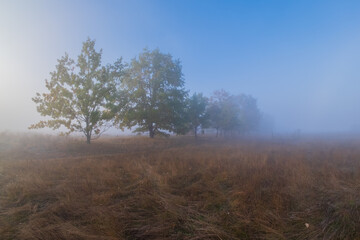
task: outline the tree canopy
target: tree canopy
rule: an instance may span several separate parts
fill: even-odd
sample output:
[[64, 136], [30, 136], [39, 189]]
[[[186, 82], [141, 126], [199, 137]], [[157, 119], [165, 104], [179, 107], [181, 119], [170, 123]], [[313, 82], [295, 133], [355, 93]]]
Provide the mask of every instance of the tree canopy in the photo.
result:
[[249, 95], [242, 94], [238, 95], [232, 95], [227, 92], [223, 90], [219, 90], [214, 92], [213, 96], [210, 98], [210, 102], [208, 108], [208, 112], [210, 119], [210, 125], [217, 130], [217, 136], [219, 131], [223, 132], [224, 134], [229, 133], [245, 133], [253, 131], [257, 129], [261, 116], [260, 110], [258, 108], [256, 99]]
[[184, 87], [184, 81], [180, 59], [175, 59], [169, 54], [161, 53], [159, 49], [151, 50], [145, 49], [128, 64], [122, 62], [121, 58], [113, 63], [105, 66], [101, 64], [102, 50], [96, 51], [95, 46], [95, 41], [88, 38], [83, 44], [81, 52], [76, 62], [66, 54], [59, 59], [54, 71], [50, 73], [50, 80], [45, 80], [45, 85], [48, 91], [42, 94], [38, 93], [32, 100], [37, 104], [37, 111], [47, 119], [30, 126], [31, 129], [48, 127], [54, 129], [67, 129], [63, 134], [69, 134], [73, 132], [79, 132], [85, 135], [88, 143], [93, 139], [97, 138], [110, 127], [115, 125], [122, 130], [126, 127], [130, 129], [135, 127], [134, 132], [147, 132], [152, 139], [155, 135], [184, 134], [192, 130], [196, 138], [199, 127], [204, 128], [211, 127], [222, 133], [246, 133], [257, 129], [261, 116], [256, 100], [250, 95], [232, 95], [223, 90], [216, 91], [210, 99], [206, 98], [202, 93], [195, 93], [190, 97]]
[[43, 116], [51, 118], [29, 126], [33, 129], [48, 127], [54, 129], [58, 129], [64, 126], [67, 131], [63, 134], [68, 134], [72, 132], [79, 132], [85, 135], [89, 144], [92, 139], [99, 137], [111, 124], [108, 122], [112, 121], [114, 113], [109, 109], [110, 100], [114, 98], [116, 86], [122, 76], [124, 66], [121, 59], [117, 60], [113, 65], [101, 66], [102, 50], [98, 51], [95, 50], [95, 40], [88, 39], [83, 44], [81, 52], [76, 62], [72, 59], [67, 54], [58, 60], [55, 71], [50, 73], [51, 79], [45, 81], [48, 92], [42, 94], [38, 93], [32, 100], [37, 104], [37, 111]]
[[123, 116], [121, 125], [129, 127], [136, 126], [135, 132], [149, 132], [149, 136], [152, 138], [156, 135], [166, 135], [170, 132], [180, 133], [184, 130], [184, 126], [185, 102], [187, 94], [184, 88], [184, 83], [181, 64], [179, 60], [173, 58], [170, 54], [163, 54], [158, 49], [151, 51], [145, 49], [138, 57], [133, 59], [130, 63], [124, 83], [124, 89], [127, 93], [129, 97], [127, 106]]
[[209, 115], [207, 111], [208, 99], [205, 97], [200, 93], [195, 93], [189, 98], [188, 103], [187, 110], [189, 121], [190, 126], [194, 133], [196, 139], [197, 137], [197, 132], [200, 125], [203, 129], [204, 128], [208, 126], [208, 117]]

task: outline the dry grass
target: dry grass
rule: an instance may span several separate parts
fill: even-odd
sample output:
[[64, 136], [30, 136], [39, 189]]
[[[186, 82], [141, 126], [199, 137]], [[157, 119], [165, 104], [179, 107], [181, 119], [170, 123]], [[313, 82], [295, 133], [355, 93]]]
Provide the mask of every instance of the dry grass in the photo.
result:
[[0, 140], [0, 239], [360, 239], [360, 140], [332, 140], [272, 141], [250, 139], [237, 141], [210, 139], [201, 139], [196, 142], [191, 138], [149, 139], [143, 138], [110, 138], [95, 142], [89, 146], [77, 139], [62, 139], [51, 137], [2, 134]]

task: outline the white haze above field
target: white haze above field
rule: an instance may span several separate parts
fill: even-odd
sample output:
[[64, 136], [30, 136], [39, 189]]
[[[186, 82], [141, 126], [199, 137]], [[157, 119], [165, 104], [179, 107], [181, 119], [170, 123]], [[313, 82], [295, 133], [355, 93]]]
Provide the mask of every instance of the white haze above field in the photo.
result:
[[[44, 81], [54, 69], [58, 59], [66, 52], [75, 60], [80, 52], [82, 43], [88, 37], [96, 40], [96, 49], [103, 48], [103, 64], [112, 63], [121, 55], [126, 62], [134, 57], [145, 47], [152, 49], [159, 47], [161, 52], [170, 53], [182, 62], [186, 88], [192, 92], [202, 92], [209, 97], [214, 90], [224, 89], [233, 94], [246, 93], [256, 97], [261, 111], [272, 117], [275, 123], [275, 132], [281, 133], [299, 130], [306, 133], [360, 132], [360, 13], [360, 2], [356, 1], [248, 1], [115, 1], [24, 1], [2, 0], [0, 6], [0, 131], [13, 131], [26, 132], [29, 125], [42, 119], [31, 99], [36, 93], [46, 91]], [[113, 129], [111, 133], [121, 132]]]

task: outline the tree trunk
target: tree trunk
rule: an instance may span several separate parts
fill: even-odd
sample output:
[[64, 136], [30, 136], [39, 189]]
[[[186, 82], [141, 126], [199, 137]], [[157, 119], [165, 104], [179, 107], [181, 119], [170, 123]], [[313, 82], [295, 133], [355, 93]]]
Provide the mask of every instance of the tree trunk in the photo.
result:
[[151, 125], [153, 124], [149, 125], [149, 134], [150, 138], [154, 138], [155, 133], [154, 132], [153, 125]]
[[195, 126], [194, 129], [194, 134], [196, 140], [197, 138], [197, 126]]
[[86, 120], [86, 124], [85, 133], [87, 139], [86, 143], [87, 141], [87, 144], [90, 144], [91, 142], [91, 136], [92, 130], [89, 126], [89, 119], [87, 116]]

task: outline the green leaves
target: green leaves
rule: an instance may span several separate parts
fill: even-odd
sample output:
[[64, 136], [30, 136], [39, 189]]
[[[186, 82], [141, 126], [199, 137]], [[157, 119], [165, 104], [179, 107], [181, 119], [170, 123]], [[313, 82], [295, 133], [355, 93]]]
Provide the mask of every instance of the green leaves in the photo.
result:
[[120, 59], [113, 65], [101, 66], [101, 61], [102, 49], [98, 53], [95, 49], [95, 41], [88, 39], [83, 44], [81, 53], [76, 64], [67, 54], [59, 59], [54, 71], [50, 73], [51, 81], [45, 80], [45, 85], [49, 92], [43, 94], [37, 93], [33, 100], [37, 105], [37, 111], [43, 116], [49, 117], [50, 120], [40, 122], [30, 126], [30, 129], [49, 127], [49, 128], [56, 129], [63, 127], [69, 131], [66, 134], [77, 131], [83, 133], [87, 138], [89, 144], [90, 140], [100, 136], [110, 125], [109, 123], [114, 115], [110, 102], [114, 101], [116, 92], [114, 89], [122, 76], [124, 66]]
[[197, 137], [197, 130], [199, 126], [203, 127], [203, 128], [208, 126], [208, 120], [209, 114], [208, 116], [207, 109], [208, 99], [205, 97], [200, 93], [195, 93], [189, 98], [188, 103], [187, 111], [188, 119], [190, 126], [194, 133], [195, 137]]
[[183, 87], [184, 81], [182, 75], [180, 60], [174, 60], [170, 54], [163, 54], [158, 49], [151, 51], [145, 49], [139, 56], [131, 61], [124, 83], [124, 89], [128, 95], [128, 103], [123, 118], [123, 124], [129, 127], [137, 126], [136, 131], [149, 131], [150, 138], [156, 135], [166, 134], [166, 132], [176, 132], [180, 117], [185, 107], [185, 101], [187, 94]]
[[216, 91], [210, 101], [201, 94], [193, 94], [188, 100], [188, 93], [184, 88], [184, 82], [180, 60], [174, 58], [169, 54], [162, 53], [157, 49], [151, 51], [145, 48], [138, 57], [131, 60], [130, 64], [123, 63], [122, 58], [105, 66], [101, 65], [102, 50], [96, 52], [94, 40], [88, 39], [83, 44], [81, 52], [76, 61], [70, 58], [67, 53], [59, 59], [54, 71], [50, 73], [50, 80], [45, 80], [45, 85], [48, 91], [44, 93], [37, 93], [32, 100], [36, 103], [38, 112], [47, 119], [31, 125], [29, 129], [44, 128], [67, 130], [62, 134], [69, 134], [73, 132], [81, 132], [86, 136], [88, 144], [93, 139], [99, 137], [106, 129], [115, 124], [119, 129], [136, 127], [135, 132], [149, 132], [150, 137], [157, 135], [167, 135], [171, 132], [178, 134], [184, 134], [191, 130], [196, 134], [198, 128], [210, 126], [218, 130], [244, 132], [253, 130], [257, 127], [260, 116], [255, 99], [250, 96], [244, 95], [233, 96], [224, 91]]
[[255, 130], [258, 126], [261, 116], [260, 112], [257, 105], [256, 99], [249, 95], [239, 94], [241, 95], [231, 95], [223, 90], [215, 91], [209, 102], [208, 112], [210, 119], [210, 123], [212, 127], [223, 132], [224, 134], [228, 132], [235, 133], [242, 133], [249, 132]]

